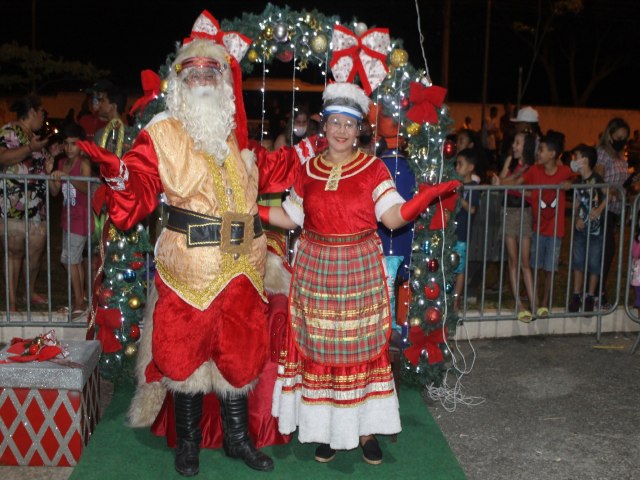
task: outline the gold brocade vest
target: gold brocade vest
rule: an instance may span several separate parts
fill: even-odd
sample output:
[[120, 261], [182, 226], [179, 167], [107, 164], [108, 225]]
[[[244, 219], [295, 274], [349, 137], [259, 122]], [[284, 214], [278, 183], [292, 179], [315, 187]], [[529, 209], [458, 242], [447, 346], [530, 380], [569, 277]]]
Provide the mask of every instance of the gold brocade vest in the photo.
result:
[[[152, 124], [146, 128], [152, 139], [158, 159], [159, 174], [169, 205], [211, 216], [220, 217], [226, 212], [257, 214], [258, 168], [253, 164], [249, 173], [232, 134], [227, 141], [231, 152], [222, 166], [218, 166], [213, 157], [195, 148], [193, 139], [186, 133], [178, 120], [169, 118]], [[205, 310], [232, 279], [245, 274], [265, 301], [263, 283], [266, 249], [266, 235], [254, 238], [248, 254], [222, 253], [219, 246], [204, 246], [187, 248], [185, 235], [165, 228], [157, 241], [155, 251], [158, 272], [164, 282], [186, 302], [199, 310]]]

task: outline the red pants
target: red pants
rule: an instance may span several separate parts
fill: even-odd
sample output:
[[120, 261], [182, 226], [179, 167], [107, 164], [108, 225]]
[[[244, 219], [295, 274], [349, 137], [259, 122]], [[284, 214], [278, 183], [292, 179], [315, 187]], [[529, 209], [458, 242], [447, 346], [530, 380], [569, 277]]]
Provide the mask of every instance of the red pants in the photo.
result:
[[224, 377], [233, 387], [241, 388], [257, 378], [265, 363], [268, 353], [268, 331], [267, 306], [246, 276], [235, 277], [204, 312], [187, 304], [156, 275], [156, 285], [158, 292], [158, 300], [155, 307], [152, 343], [153, 363], [147, 368], [147, 381], [159, 380], [158, 376], [165, 376], [175, 381], [183, 381], [205, 362], [213, 360]]

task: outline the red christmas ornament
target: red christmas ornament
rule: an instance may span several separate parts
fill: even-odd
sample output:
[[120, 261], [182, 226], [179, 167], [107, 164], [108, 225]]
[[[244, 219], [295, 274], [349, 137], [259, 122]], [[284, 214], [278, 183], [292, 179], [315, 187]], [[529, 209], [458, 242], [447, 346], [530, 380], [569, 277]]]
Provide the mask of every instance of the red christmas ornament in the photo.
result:
[[432, 258], [427, 261], [428, 270], [431, 272], [435, 272], [438, 270], [439, 264], [437, 259], [433, 258]]
[[294, 55], [293, 50], [285, 50], [277, 55], [277, 58], [281, 61], [285, 63], [287, 63], [291, 61], [294, 57]]
[[136, 270], [138, 270], [143, 267], [145, 263], [142, 261], [131, 261], [129, 265], [131, 269]]
[[109, 288], [105, 288], [107, 289], [102, 289], [99, 294], [99, 300], [101, 305], [103, 306], [107, 306], [108, 302], [115, 294], [113, 290]]
[[426, 298], [430, 300], [436, 300], [439, 296], [440, 292], [440, 288], [438, 284], [434, 282], [430, 282], [429, 284], [424, 287], [424, 290]]
[[139, 326], [134, 324], [135, 325], [131, 325], [130, 329], [129, 336], [134, 341], [139, 339], [140, 337], [140, 330]]
[[138, 258], [144, 258], [145, 255], [143, 253], [139, 252], [134, 252], [133, 255], [133, 257]]
[[425, 319], [427, 323], [431, 325], [435, 325], [441, 322], [442, 318], [442, 313], [439, 308], [435, 307], [432, 306], [427, 309], [425, 315]]
[[443, 150], [443, 154], [446, 159], [451, 159], [456, 153], [456, 143], [451, 140], [446, 140], [444, 143]]
[[409, 98], [405, 97], [402, 97], [400, 101], [400, 105], [402, 109], [406, 109], [409, 107], [410, 103]]
[[36, 355], [38, 352], [40, 348], [40, 346], [39, 345], [34, 343], [35, 344], [31, 344], [28, 349], [30, 355]]

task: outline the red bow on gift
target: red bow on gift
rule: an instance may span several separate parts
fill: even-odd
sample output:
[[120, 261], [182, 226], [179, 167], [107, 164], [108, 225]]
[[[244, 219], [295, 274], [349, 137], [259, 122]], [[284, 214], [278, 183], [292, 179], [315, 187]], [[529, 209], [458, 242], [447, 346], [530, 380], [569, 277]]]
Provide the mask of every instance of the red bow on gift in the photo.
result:
[[141, 72], [141, 81], [144, 94], [141, 98], [136, 101], [131, 108], [129, 113], [132, 115], [139, 109], [144, 110], [145, 107], [160, 94], [161, 86], [161, 79], [159, 75], [153, 71], [148, 69]]
[[412, 365], [417, 366], [422, 349], [426, 349], [428, 356], [428, 364], [435, 364], [443, 361], [444, 357], [439, 345], [445, 342], [446, 327], [442, 328], [438, 328], [426, 335], [420, 326], [412, 326], [409, 331], [408, 340], [412, 345], [404, 350], [404, 354], [407, 359]]
[[335, 25], [332, 36], [333, 54], [330, 65], [334, 78], [339, 82], [353, 82], [356, 73], [358, 73], [365, 93], [369, 95], [383, 80], [386, 76], [388, 71], [386, 64], [387, 51], [390, 44], [390, 38], [388, 29], [382, 28], [375, 28], [368, 30], [359, 37], [355, 33], [341, 25]]
[[196, 39], [207, 39], [212, 40], [219, 44], [224, 46], [227, 50], [239, 63], [253, 41], [241, 33], [235, 32], [223, 32], [220, 27], [219, 23], [211, 13], [206, 10], [204, 10], [197, 19], [193, 26], [191, 36], [183, 40], [184, 45]]
[[416, 123], [429, 123], [436, 124], [438, 120], [436, 108], [440, 108], [444, 101], [447, 91], [445, 88], [433, 85], [429, 87], [425, 87], [421, 82], [412, 82], [410, 85], [409, 99], [411, 106], [407, 113], [407, 118]]
[[120, 310], [114, 308], [106, 309], [98, 308], [96, 312], [95, 324], [99, 327], [96, 337], [101, 343], [103, 353], [113, 353], [121, 350], [122, 346], [115, 336], [115, 330], [122, 326], [122, 314]]

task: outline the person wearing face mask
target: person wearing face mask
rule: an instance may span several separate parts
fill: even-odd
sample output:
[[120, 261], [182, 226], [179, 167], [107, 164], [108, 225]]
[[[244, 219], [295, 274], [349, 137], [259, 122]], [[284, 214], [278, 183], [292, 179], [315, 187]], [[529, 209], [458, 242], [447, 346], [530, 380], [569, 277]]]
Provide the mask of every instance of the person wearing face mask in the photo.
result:
[[[575, 226], [573, 245], [573, 294], [569, 307], [569, 312], [588, 311], [593, 311], [595, 300], [595, 292], [598, 284], [602, 255], [603, 222], [602, 214], [606, 204], [606, 193], [600, 188], [594, 188], [592, 185], [605, 183], [602, 177], [593, 171], [597, 160], [597, 154], [595, 148], [581, 144], [573, 149], [570, 167], [573, 172], [578, 173], [581, 177], [575, 182], [581, 184], [576, 187]], [[584, 274], [588, 274], [587, 292], [583, 295]]]
[[292, 146], [297, 144], [304, 138], [308, 136], [309, 118], [307, 110], [303, 106], [296, 109], [293, 118], [288, 121], [286, 130], [277, 137], [274, 143], [274, 149], [277, 149], [283, 146]]
[[[604, 178], [605, 183], [615, 186], [622, 187], [629, 176], [627, 163], [624, 154], [624, 150], [630, 134], [630, 127], [624, 119], [616, 117], [610, 120], [600, 139], [597, 149], [597, 162], [594, 171]], [[607, 207], [603, 248], [604, 254], [604, 264], [601, 285], [606, 285], [608, 276], [617, 248], [615, 240], [615, 235], [620, 222], [620, 216], [624, 199], [618, 189], [610, 189]], [[608, 309], [608, 303], [605, 290], [603, 291], [600, 300], [601, 308]]]

